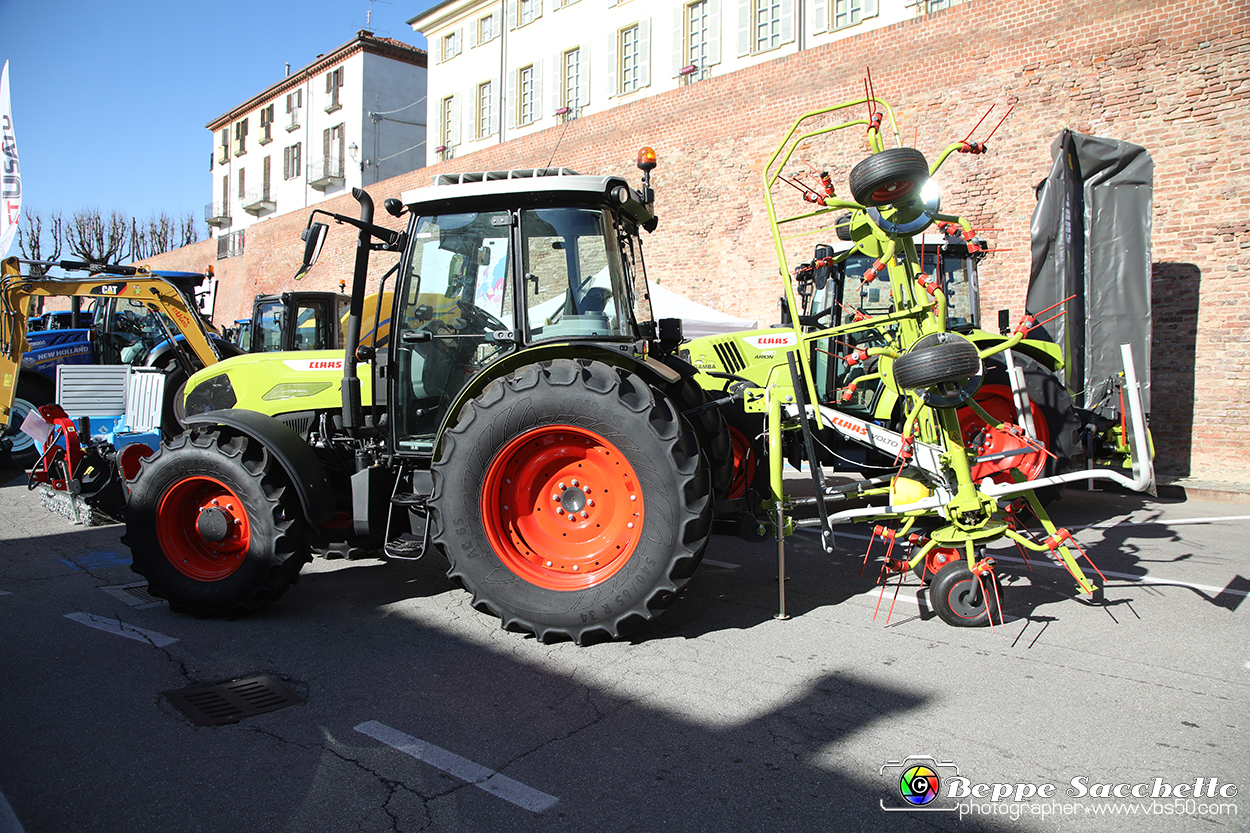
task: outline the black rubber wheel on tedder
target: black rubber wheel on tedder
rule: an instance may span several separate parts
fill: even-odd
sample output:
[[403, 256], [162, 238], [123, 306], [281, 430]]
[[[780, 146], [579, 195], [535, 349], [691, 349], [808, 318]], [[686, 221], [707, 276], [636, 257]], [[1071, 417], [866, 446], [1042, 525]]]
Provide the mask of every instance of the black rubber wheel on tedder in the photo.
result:
[[981, 372], [981, 363], [976, 346], [971, 341], [951, 332], [927, 336], [916, 342], [909, 351], [894, 360], [892, 373], [895, 383], [902, 389], [923, 389], [946, 383], [965, 381]]
[[953, 563], [940, 569], [929, 585], [928, 597], [931, 606], [941, 619], [954, 627], [977, 627], [989, 624], [992, 616], [994, 622], [1001, 622], [1001, 586], [995, 572], [991, 570], [982, 575], [979, 581], [965, 563]]
[[142, 462], [138, 475], [127, 482], [126, 534], [121, 540], [132, 549], [132, 570], [148, 580], [151, 595], [168, 600], [171, 609], [203, 616], [233, 617], [259, 610], [282, 595], [298, 578], [301, 567], [310, 560], [309, 535], [296, 494], [280, 465], [259, 442], [221, 426], [198, 427], [163, 444], [156, 454]]
[[869, 156], [854, 166], [849, 175], [850, 190], [855, 200], [862, 205], [871, 207], [888, 205], [910, 197], [920, 189], [929, 178], [928, 164], [922, 152], [911, 147], [899, 147], [884, 150]]
[[534, 633], [542, 641], [570, 639], [580, 644], [618, 637], [659, 615], [694, 574], [710, 530], [712, 504], [708, 474], [692, 432], [684, 427], [675, 403], [634, 374], [594, 361], [563, 359], [528, 366], [491, 383], [463, 411], [457, 424], [442, 436], [431, 500], [433, 539], [449, 559], [449, 575], [471, 592], [473, 607], [498, 617], [506, 628]]

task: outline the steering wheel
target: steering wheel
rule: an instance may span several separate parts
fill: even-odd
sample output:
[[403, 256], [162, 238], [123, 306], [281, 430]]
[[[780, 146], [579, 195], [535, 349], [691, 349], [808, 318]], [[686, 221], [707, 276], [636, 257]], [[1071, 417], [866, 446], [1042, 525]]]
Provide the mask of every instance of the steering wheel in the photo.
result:
[[461, 300], [456, 300], [455, 305], [461, 313], [461, 320], [465, 323], [460, 327], [453, 327], [457, 330], [462, 330], [466, 328], [484, 333], [509, 329], [502, 321], [481, 308]]

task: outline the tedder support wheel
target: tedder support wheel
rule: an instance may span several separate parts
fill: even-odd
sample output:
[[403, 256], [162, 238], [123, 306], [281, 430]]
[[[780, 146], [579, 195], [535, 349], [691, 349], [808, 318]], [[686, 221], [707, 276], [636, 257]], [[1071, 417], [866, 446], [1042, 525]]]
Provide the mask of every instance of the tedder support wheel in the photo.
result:
[[981, 363], [976, 346], [970, 341], [954, 333], [943, 333], [923, 337], [906, 353], [893, 362], [893, 378], [898, 386], [905, 389], [923, 389], [946, 383], [961, 382], [981, 373]]
[[137, 477], [128, 481], [129, 499], [126, 510], [126, 533], [122, 540], [132, 549], [132, 569], [149, 581], [149, 593], [168, 600], [171, 608], [204, 616], [233, 617], [258, 610], [282, 595], [297, 579], [301, 567], [311, 559], [306, 524], [302, 519], [298, 499], [281, 466], [258, 441], [215, 425], [196, 428], [163, 444], [155, 455], [143, 461]]
[[921, 188], [929, 178], [929, 166], [922, 152], [909, 146], [883, 150], [868, 157], [854, 166], [849, 175], [849, 185], [854, 199], [862, 205], [871, 207], [888, 205], [909, 198]]
[[684, 428], [675, 404], [634, 374], [597, 362], [562, 359], [528, 366], [491, 383], [463, 411], [457, 424], [442, 436], [440, 456], [434, 464], [433, 539], [449, 558], [449, 575], [472, 593], [475, 608], [499, 617], [506, 628], [532, 632], [543, 642], [569, 638], [580, 644], [620, 636], [658, 615], [693, 575], [711, 527], [710, 483], [692, 432]]
[[982, 575], [979, 581], [964, 562], [943, 567], [932, 577], [928, 593], [930, 604], [939, 617], [952, 626], [961, 627], [977, 627], [989, 624], [991, 615], [994, 622], [1002, 622], [1000, 603], [1002, 590], [997, 575], [991, 570]]

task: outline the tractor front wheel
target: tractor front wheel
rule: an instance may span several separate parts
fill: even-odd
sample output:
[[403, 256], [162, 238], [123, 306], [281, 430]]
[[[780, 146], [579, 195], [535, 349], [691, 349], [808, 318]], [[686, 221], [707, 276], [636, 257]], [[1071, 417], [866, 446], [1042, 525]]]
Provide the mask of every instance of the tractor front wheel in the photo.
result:
[[300, 519], [299, 502], [280, 465], [258, 441], [222, 428], [196, 428], [163, 444], [155, 455], [143, 460], [137, 477], [128, 481], [129, 499], [125, 513], [127, 528], [123, 541], [132, 549], [132, 570], [147, 579], [151, 595], [167, 599], [171, 608], [203, 616], [235, 617], [262, 608], [283, 594], [297, 579], [301, 567], [311, 559], [306, 523]]
[[434, 464], [433, 539], [449, 558], [449, 574], [473, 594], [473, 607], [499, 617], [506, 628], [531, 632], [544, 641], [571, 639], [579, 644], [622, 635], [661, 613], [693, 575], [711, 527], [710, 481], [695, 438], [670, 400], [635, 375], [599, 362], [562, 360], [528, 366], [491, 384], [464, 409], [457, 424], [442, 437], [439, 457]]

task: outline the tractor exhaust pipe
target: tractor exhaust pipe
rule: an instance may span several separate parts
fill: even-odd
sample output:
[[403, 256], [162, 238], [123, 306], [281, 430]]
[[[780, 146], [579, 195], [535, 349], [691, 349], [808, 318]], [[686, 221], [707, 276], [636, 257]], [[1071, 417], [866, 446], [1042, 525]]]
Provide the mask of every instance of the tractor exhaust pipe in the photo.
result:
[[359, 345], [364, 298], [368, 276], [371, 236], [369, 229], [372, 225], [374, 210], [372, 198], [364, 189], [352, 188], [352, 195], [360, 204], [360, 218], [362, 226], [359, 231], [353, 274], [353, 280], [345, 342], [342, 391], [344, 429], [352, 436], [357, 435], [363, 426], [361, 386], [357, 370], [357, 349]]

